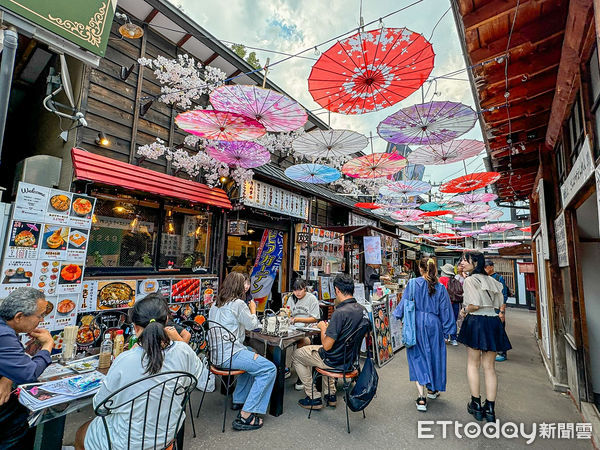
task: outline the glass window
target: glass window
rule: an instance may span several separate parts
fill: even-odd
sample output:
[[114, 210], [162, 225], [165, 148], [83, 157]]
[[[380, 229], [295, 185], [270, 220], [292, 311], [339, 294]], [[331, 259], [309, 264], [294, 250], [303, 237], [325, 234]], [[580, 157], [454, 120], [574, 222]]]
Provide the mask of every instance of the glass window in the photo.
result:
[[211, 213], [166, 206], [164, 218], [163, 231], [161, 238], [161, 248], [159, 260], [159, 268], [191, 268], [197, 266], [208, 267], [208, 256], [210, 237], [210, 225], [212, 218]]
[[98, 196], [90, 234], [87, 261], [87, 265], [91, 267], [140, 267], [147, 266], [151, 269], [154, 265], [154, 250], [157, 237], [159, 214], [159, 203], [146, 202], [141, 206], [135, 199], [124, 197], [105, 198]]
[[555, 151], [556, 155], [557, 170], [560, 182], [563, 182], [566, 174], [565, 160], [563, 151], [563, 147], [562, 142], [559, 142], [556, 147]]
[[591, 102], [592, 108], [592, 113], [594, 116], [594, 155], [597, 159], [600, 155], [600, 110], [599, 112], [600, 104], [600, 71], [597, 48], [592, 52], [592, 56], [588, 64], [588, 71], [590, 75], [591, 87], [591, 93], [592, 97]]

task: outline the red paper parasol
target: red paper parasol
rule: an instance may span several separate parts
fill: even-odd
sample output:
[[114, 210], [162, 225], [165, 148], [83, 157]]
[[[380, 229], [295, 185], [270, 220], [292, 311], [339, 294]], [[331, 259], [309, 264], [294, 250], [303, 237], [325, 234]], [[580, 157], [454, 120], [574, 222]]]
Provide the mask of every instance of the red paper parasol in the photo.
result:
[[526, 226], [528, 227], [523, 227], [519, 229], [521, 231], [525, 233], [531, 233], [532, 229], [531, 226]]
[[423, 212], [420, 217], [434, 217], [446, 215], [451, 215], [455, 214], [455, 212], [450, 210], [438, 210], [434, 211]]
[[218, 110], [234, 112], [254, 119], [263, 125], [269, 132], [284, 132], [296, 130], [304, 125], [307, 120], [307, 114], [302, 106], [290, 98], [278, 92], [252, 85], [241, 85], [223, 85], [214, 90], [210, 96], [210, 101], [214, 108]]
[[500, 173], [496, 172], [478, 172], [480, 173], [475, 173], [456, 178], [444, 184], [440, 187], [439, 191], [443, 193], [463, 193], [479, 189], [494, 183], [500, 178]]
[[373, 210], [381, 208], [382, 206], [376, 203], [368, 202], [358, 202], [354, 204], [355, 207], [360, 208], [368, 209]]
[[455, 240], [464, 239], [464, 236], [457, 235], [452, 233], [437, 233], [432, 236], [437, 239], [448, 240]]
[[343, 114], [359, 114], [384, 109], [406, 98], [420, 87], [428, 77], [434, 66], [434, 54], [431, 44], [421, 35], [404, 28], [380, 28], [365, 32], [361, 32], [339, 41], [326, 51], [313, 66], [308, 81], [309, 90], [315, 101], [326, 109]]
[[268, 163], [270, 160], [270, 152], [262, 146], [254, 142], [246, 141], [233, 141], [231, 142], [223, 141], [212, 147], [208, 147], [206, 151], [208, 155], [217, 160], [225, 163], [231, 166], [238, 166], [246, 169], [258, 167]]
[[206, 139], [226, 141], [244, 141], [256, 139], [266, 133], [265, 127], [255, 120], [251, 118], [238, 114], [224, 111], [204, 110], [191, 110], [180, 114], [175, 118], [175, 122], [182, 130]]
[[367, 155], [352, 159], [345, 163], [342, 168], [342, 173], [350, 177], [357, 178], [380, 178], [395, 174], [407, 166], [407, 159], [399, 154], [393, 153], [373, 153]]
[[442, 165], [457, 162], [476, 156], [485, 149], [485, 144], [480, 141], [468, 139], [459, 139], [435, 145], [428, 145], [420, 147], [413, 151], [408, 155], [408, 159], [411, 164], [434, 165]]

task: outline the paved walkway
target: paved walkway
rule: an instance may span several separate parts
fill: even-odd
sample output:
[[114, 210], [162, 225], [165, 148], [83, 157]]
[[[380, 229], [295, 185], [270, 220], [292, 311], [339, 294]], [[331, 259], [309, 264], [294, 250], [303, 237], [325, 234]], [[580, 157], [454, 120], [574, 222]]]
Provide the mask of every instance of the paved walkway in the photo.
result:
[[[438, 399], [430, 401], [428, 413], [417, 412], [415, 408], [416, 388], [408, 380], [408, 368], [404, 351], [400, 351], [390, 363], [378, 371], [380, 376], [378, 395], [366, 410], [366, 421], [360, 413], [351, 413], [351, 435], [346, 432], [343, 400], [338, 396], [338, 409], [325, 409], [313, 412], [312, 418], [307, 420], [307, 411], [295, 405], [301, 394], [293, 390], [293, 378], [288, 381], [284, 414], [279, 417], [266, 416], [264, 429], [251, 432], [234, 432], [230, 424], [236, 414], [229, 410], [225, 434], [221, 432], [222, 410], [222, 396], [217, 393], [208, 394], [200, 418], [196, 420], [198, 438], [192, 439], [190, 423], [186, 421], [185, 449], [222, 448], [264, 449], [269, 447], [280, 449], [304, 448], [308, 449], [345, 448], [386, 448], [411, 449], [429, 448], [460, 449], [469, 448], [513, 449], [522, 448], [565, 449], [592, 449], [591, 441], [558, 439], [550, 440], [538, 438], [529, 447], [523, 438], [507, 439], [465, 438], [457, 439], [451, 426], [448, 439], [442, 439], [442, 426], [434, 427], [435, 439], [418, 439], [417, 424], [418, 420], [471, 422], [473, 418], [465, 411], [469, 395], [465, 376], [466, 352], [463, 346], [454, 347], [448, 346], [448, 391]], [[507, 330], [513, 346], [507, 361], [497, 364], [499, 383], [497, 414], [501, 422], [524, 423], [526, 432], [530, 434], [533, 423], [581, 422], [581, 418], [569, 396], [552, 391], [533, 334], [536, 313], [520, 310], [509, 309]], [[90, 417], [89, 410], [68, 418], [65, 445], [72, 443], [75, 426]], [[193, 397], [194, 404], [198, 406], [200, 393], [196, 392]]]

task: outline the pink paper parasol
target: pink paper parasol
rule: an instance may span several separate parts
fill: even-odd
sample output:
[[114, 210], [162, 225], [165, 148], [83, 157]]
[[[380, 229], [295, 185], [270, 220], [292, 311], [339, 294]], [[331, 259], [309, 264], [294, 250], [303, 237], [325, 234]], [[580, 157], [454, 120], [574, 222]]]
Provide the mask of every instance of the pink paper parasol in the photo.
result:
[[492, 193], [480, 193], [470, 192], [472, 193], [467, 193], [455, 196], [451, 198], [451, 200], [466, 205], [482, 203], [486, 203], [497, 199], [497, 195]]
[[225, 163], [231, 166], [238, 166], [246, 169], [258, 167], [268, 163], [270, 160], [270, 152], [262, 146], [254, 142], [246, 141], [223, 141], [212, 147], [207, 147], [206, 151], [208, 155], [217, 160]]
[[481, 215], [488, 212], [490, 210], [490, 206], [485, 204], [468, 204], [456, 209], [455, 211], [457, 215]]
[[398, 197], [405, 196], [403, 197], [418, 195], [431, 191], [431, 184], [418, 180], [406, 180], [402, 181], [391, 182], [381, 187], [379, 191], [380, 194], [387, 197]]
[[244, 141], [256, 139], [266, 133], [265, 127], [255, 120], [239, 114], [224, 111], [204, 110], [191, 110], [180, 114], [175, 118], [175, 122], [182, 130], [206, 139], [226, 141]]
[[480, 234], [484, 234], [486, 233], [480, 230], [473, 230], [471, 231], [463, 231], [459, 232], [459, 235], [466, 237], [472, 237]]
[[517, 225], [513, 223], [493, 223], [495, 224], [490, 224], [482, 226], [481, 230], [487, 233], [503, 233], [507, 231], [511, 230], [517, 227]]
[[502, 242], [500, 243], [493, 243], [489, 244], [489, 247], [495, 249], [511, 247], [517, 246], [521, 244], [520, 242]]
[[390, 217], [394, 220], [399, 221], [418, 221], [421, 217], [423, 211], [411, 209], [406, 209], [400, 210], [391, 213]]
[[269, 132], [286, 132], [295, 130], [303, 126], [307, 120], [307, 114], [302, 106], [290, 98], [278, 92], [252, 85], [237, 85], [223, 85], [214, 90], [210, 96], [210, 101], [214, 108], [218, 110], [234, 112], [254, 119], [263, 125]]
[[353, 178], [380, 178], [395, 174], [403, 169], [407, 164], [406, 158], [396, 153], [373, 153], [352, 159], [345, 163], [342, 168], [342, 173]]
[[484, 142], [468, 139], [459, 139], [439, 144], [422, 146], [413, 151], [408, 155], [408, 159], [411, 164], [434, 165], [440, 165], [454, 163], [476, 156], [486, 148]]

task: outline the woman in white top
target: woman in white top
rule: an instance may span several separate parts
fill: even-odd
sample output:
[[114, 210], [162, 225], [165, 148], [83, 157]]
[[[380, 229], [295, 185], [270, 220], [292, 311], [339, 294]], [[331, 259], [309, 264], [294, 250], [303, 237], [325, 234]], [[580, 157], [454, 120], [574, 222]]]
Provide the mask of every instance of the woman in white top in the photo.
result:
[[[133, 348], [118, 355], [109, 370], [93, 400], [94, 408], [112, 394], [128, 384], [152, 375], [170, 371], [187, 372], [198, 378], [202, 369], [202, 365], [196, 354], [182, 339], [172, 327], [166, 327], [170, 313], [164, 300], [158, 296], [150, 296], [135, 303], [130, 312], [138, 342]], [[164, 392], [159, 389], [152, 390], [146, 409], [143, 399], [138, 399], [132, 417], [130, 405], [114, 412], [106, 417], [113, 448], [154, 448], [154, 437], [158, 427], [158, 437], [165, 437], [167, 422], [169, 428], [167, 436], [175, 436], [178, 417], [181, 411], [179, 403], [175, 400], [170, 408], [165, 408], [164, 403], [171, 400], [172, 386], [166, 385]], [[76, 450], [102, 450], [108, 447], [105, 429], [101, 418], [97, 417], [83, 425], [77, 432], [75, 446]], [[126, 401], [146, 391], [163, 380], [159, 378], [139, 383], [122, 394], [123, 398], [116, 398], [115, 404]], [[162, 399], [159, 420], [156, 414], [149, 413], [145, 418], [145, 411], [158, 411]], [[144, 429], [144, 421], [146, 421], [144, 447], [142, 447], [142, 433]], [[131, 441], [128, 447], [128, 429], [131, 429]], [[181, 425], [186, 415], [182, 415]]]
[[[495, 403], [497, 391], [497, 378], [495, 368], [496, 352], [509, 350], [511, 345], [500, 319], [496, 312], [503, 303], [502, 285], [493, 278], [487, 275], [484, 269], [485, 263], [484, 254], [477, 252], [470, 252], [465, 255], [460, 263], [463, 271], [470, 274], [465, 280], [463, 286], [463, 302], [464, 308], [460, 314], [465, 317], [458, 336], [458, 341], [467, 346], [467, 376], [471, 394], [471, 400], [467, 406], [467, 410], [478, 420], [495, 421]], [[483, 364], [486, 390], [486, 403], [481, 406], [479, 368]]]
[[[276, 375], [276, 366], [270, 361], [244, 346], [245, 330], [258, 328], [260, 323], [256, 315], [256, 306], [255, 301], [245, 302], [244, 275], [232, 271], [225, 279], [220, 287], [216, 302], [209, 311], [209, 320], [220, 324], [236, 336], [236, 340], [232, 343], [228, 341], [218, 342], [208, 342], [212, 346], [218, 346], [221, 357], [220, 361], [211, 362], [225, 369], [242, 370], [246, 372], [237, 378], [233, 399], [234, 409], [241, 409], [240, 414], [233, 423], [233, 428], [237, 430], [252, 430], [260, 428], [264, 420], [257, 414], [265, 414], [270, 398]], [[228, 356], [233, 352], [230, 363]]]

